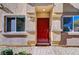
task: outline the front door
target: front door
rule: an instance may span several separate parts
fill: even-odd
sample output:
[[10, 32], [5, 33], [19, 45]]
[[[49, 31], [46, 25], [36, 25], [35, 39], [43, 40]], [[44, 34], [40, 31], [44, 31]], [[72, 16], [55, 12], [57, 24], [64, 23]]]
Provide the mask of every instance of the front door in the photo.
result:
[[39, 46], [46, 45], [50, 45], [49, 34], [49, 18], [37, 18], [37, 45], [41, 45]]

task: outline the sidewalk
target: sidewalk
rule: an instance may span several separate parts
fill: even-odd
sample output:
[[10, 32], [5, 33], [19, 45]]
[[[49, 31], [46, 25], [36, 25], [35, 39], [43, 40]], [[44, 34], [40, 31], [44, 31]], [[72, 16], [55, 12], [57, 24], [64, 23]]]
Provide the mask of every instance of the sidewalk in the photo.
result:
[[79, 55], [79, 47], [63, 47], [53, 46], [43, 47], [39, 47], [35, 46], [33, 47], [0, 47], [0, 52], [5, 49], [7, 48], [11, 48], [15, 54], [16, 53], [17, 53], [21, 51], [24, 51], [32, 53], [32, 55]]

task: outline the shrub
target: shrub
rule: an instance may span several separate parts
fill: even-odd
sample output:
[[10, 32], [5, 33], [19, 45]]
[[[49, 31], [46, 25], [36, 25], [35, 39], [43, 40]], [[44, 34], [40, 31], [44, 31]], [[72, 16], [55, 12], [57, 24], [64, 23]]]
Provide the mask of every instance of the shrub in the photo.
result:
[[21, 51], [23, 52], [15, 53], [15, 55], [33, 55], [30, 53], [26, 53], [26, 51]]
[[12, 49], [6, 49], [2, 51], [1, 50], [1, 55], [13, 55], [13, 53]]

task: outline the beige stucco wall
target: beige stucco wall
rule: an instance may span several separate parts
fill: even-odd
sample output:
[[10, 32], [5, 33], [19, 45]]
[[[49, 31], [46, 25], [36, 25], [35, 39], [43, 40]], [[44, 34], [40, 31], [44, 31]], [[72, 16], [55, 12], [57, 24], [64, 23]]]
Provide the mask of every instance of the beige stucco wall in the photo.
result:
[[[13, 15], [18, 15], [16, 14], [21, 15], [25, 15], [26, 17], [26, 22], [25, 27], [26, 25], [26, 31], [35, 31], [35, 22], [33, 22], [29, 21], [29, 17], [28, 19], [26, 10], [30, 10], [30, 7], [32, 11], [33, 10], [34, 10], [34, 8], [32, 9], [29, 5], [23, 3], [22, 5], [22, 3], [20, 4], [21, 3], [17, 4], [10, 3], [12, 4], [5, 3], [7, 4], [2, 4], [5, 6], [10, 9], [13, 13]], [[19, 44], [19, 42], [24, 41], [26, 41], [26, 44], [23, 45], [27, 45], [27, 43], [30, 39], [30, 41], [34, 41], [36, 37], [35, 38], [35, 34], [29, 34], [29, 33], [25, 36], [21, 38], [25, 38], [26, 39], [22, 39], [17, 42], [16, 43]], [[11, 42], [11, 38], [9, 39], [10, 36], [5, 36], [0, 33], [0, 42], [5, 41], [3, 43], [7, 45], [6, 41], [7, 42], [8, 41], [8, 44], [10, 40]], [[2, 33], [2, 23], [3, 15], [6, 14], [7, 14], [7, 13], [1, 10], [0, 11], [0, 29]], [[17, 37], [13, 36], [13, 38], [15, 38], [19, 39], [20, 36], [15, 36]], [[13, 39], [13, 42], [17, 40], [15, 39]], [[8, 40], [5, 40], [5, 38], [8, 39]], [[26, 8], [29, 7], [29, 9]], [[15, 43], [14, 43], [14, 44], [15, 44]]]
[[[36, 41], [36, 17], [35, 17], [35, 21], [34, 22], [30, 21], [30, 18], [28, 17], [27, 11], [31, 11], [31, 12], [34, 12], [37, 16], [39, 18], [39, 17], [47, 17], [47, 18], [50, 17], [50, 20], [51, 20], [50, 25], [51, 25], [51, 39], [52, 41], [60, 41], [61, 40], [61, 33], [60, 32], [61, 32], [61, 26], [60, 26], [61, 25], [60, 22], [61, 22], [61, 16], [62, 16], [62, 14], [55, 14], [56, 12], [62, 12], [62, 9], [61, 9], [63, 4], [55, 4], [57, 5], [56, 7], [54, 7], [54, 9], [52, 8], [52, 10], [49, 15], [49, 13], [38, 13], [36, 14], [36, 12], [35, 12], [35, 8], [27, 4], [12, 4], [12, 3], [11, 4], [3, 4], [15, 13], [14, 14], [23, 14], [26, 15], [26, 25], [25, 26], [26, 26], [26, 33], [28, 31], [30, 32], [31, 31], [31, 32], [35, 32], [34, 34], [30, 34], [29, 32], [28, 35], [25, 36], [24, 38], [26, 38], [26, 39], [20, 40], [21, 41], [25, 40], [26, 41], [26, 44], [28, 41]], [[7, 14], [4, 11], [0, 10], [0, 29], [2, 31], [2, 16], [3, 14]], [[7, 38], [0, 33], [0, 42], [3, 38]], [[57, 31], [54, 31], [55, 29], [57, 29]], [[18, 38], [18, 37], [15, 37], [15, 38]], [[56, 21], [56, 24], [55, 21]], [[16, 39], [13, 39], [16, 40]], [[59, 6], [57, 7], [57, 6]], [[59, 8], [59, 7], [61, 7]], [[57, 11], [57, 10], [59, 10]], [[56, 25], [54, 26], [54, 25]], [[9, 39], [10, 40], [10, 39]], [[6, 42], [6, 41], [5, 41]], [[8, 43], [9, 43], [9, 42]], [[18, 42], [17, 42], [18, 43]], [[27, 44], [26, 45], [27, 45]]]
[[63, 3], [55, 3], [55, 6], [54, 7], [52, 17], [53, 15], [52, 20], [53, 18], [52, 23], [52, 33], [53, 41], [60, 41], [61, 39], [61, 30], [62, 32], [61, 25], [61, 19], [63, 18], [61, 18], [63, 10]]
[[[13, 15], [20, 14], [26, 15], [26, 7], [25, 9], [26, 5], [27, 4], [17, 4], [13, 3], [9, 4], [5, 3], [3, 5], [9, 9], [13, 12]], [[0, 9], [0, 29], [2, 33], [2, 26], [3, 22], [2, 24], [3, 15], [7, 14], [6, 15], [10, 14], [11, 13], [7, 13]], [[5, 38], [5, 36], [3, 36], [0, 32], [0, 38]]]

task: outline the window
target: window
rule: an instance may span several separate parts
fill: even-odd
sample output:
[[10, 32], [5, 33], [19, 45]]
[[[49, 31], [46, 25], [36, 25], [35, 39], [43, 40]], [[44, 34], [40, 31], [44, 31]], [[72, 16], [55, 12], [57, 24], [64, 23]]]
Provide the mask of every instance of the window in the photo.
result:
[[15, 31], [15, 18], [13, 18], [7, 17], [7, 32]]
[[16, 23], [17, 21], [16, 26], [16, 31], [25, 31], [25, 18], [21, 17], [23, 18], [19, 17], [15, 18], [17, 19]]
[[75, 32], [79, 32], [79, 16], [65, 17], [67, 16], [63, 17], [63, 31], [66, 32], [71, 32], [71, 31]]
[[23, 16], [12, 16], [14, 17], [10, 16], [6, 16], [6, 19], [4, 19], [4, 28], [5, 26], [4, 31], [7, 32], [18, 32], [25, 31], [25, 17]]
[[74, 16], [74, 30], [75, 32], [79, 32], [79, 16]]

